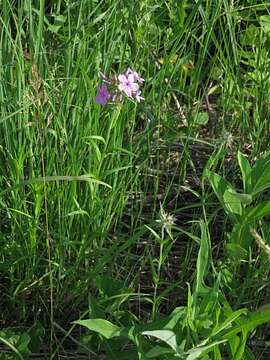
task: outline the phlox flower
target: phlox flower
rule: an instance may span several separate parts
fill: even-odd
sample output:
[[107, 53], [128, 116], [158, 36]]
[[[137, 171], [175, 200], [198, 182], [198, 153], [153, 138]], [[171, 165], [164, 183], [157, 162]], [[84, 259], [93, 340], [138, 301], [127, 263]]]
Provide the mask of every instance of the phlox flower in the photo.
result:
[[109, 100], [110, 98], [110, 94], [109, 92], [106, 84], [102, 84], [97, 90], [97, 95], [95, 99], [97, 103], [98, 103], [103, 106], [105, 106]]
[[118, 87], [120, 91], [124, 92], [127, 96], [131, 98], [138, 91], [139, 87], [139, 85], [135, 82], [134, 75], [132, 74], [126, 75], [122, 74], [118, 76], [119, 83]]
[[102, 80], [102, 85], [97, 88], [96, 102], [103, 106], [107, 104], [109, 100], [114, 103], [121, 103], [126, 95], [130, 99], [140, 102], [145, 99], [141, 96], [141, 92], [139, 84], [142, 84], [144, 81], [137, 72], [129, 68], [124, 73], [107, 77], [104, 73], [100, 72], [101, 82]]

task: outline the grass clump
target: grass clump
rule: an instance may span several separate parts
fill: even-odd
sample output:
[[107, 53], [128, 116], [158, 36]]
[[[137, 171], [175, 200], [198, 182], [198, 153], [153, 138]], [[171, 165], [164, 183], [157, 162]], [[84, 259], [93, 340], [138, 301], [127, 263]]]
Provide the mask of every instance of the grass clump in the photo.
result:
[[[268, 302], [268, 250], [269, 182], [268, 134], [269, 130], [269, 52], [270, 16], [267, 1], [209, 1], [183, 2], [146, 0], [124, 1], [4, 1], [0, 1], [0, 138], [0, 193], [1, 291], [0, 340], [6, 355], [24, 359], [37, 352], [43, 352], [47, 358], [54, 358], [64, 350], [103, 358], [121, 358], [246, 359], [259, 358], [268, 339], [259, 326], [269, 321]], [[139, 90], [133, 83], [132, 94], [124, 84], [117, 93], [117, 101], [96, 101], [101, 72], [117, 84], [117, 77], [129, 68], [136, 70], [145, 80]], [[87, 326], [84, 330], [78, 324]]]

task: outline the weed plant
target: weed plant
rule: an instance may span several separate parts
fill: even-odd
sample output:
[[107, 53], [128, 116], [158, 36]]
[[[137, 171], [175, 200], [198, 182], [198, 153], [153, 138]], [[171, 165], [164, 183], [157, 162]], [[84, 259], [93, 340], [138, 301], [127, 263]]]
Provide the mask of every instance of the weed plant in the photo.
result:
[[[43, 352], [44, 357], [54, 359], [64, 348], [69, 357], [76, 350], [76, 358], [135, 359], [259, 359], [269, 339], [267, 331], [269, 294], [269, 155], [270, 21], [269, 1], [198, 0], [194, 1], [152, 0], [69, 0], [0, 0], [0, 242], [1, 248], [0, 267], [1, 305], [0, 358], [28, 359], [32, 353]], [[141, 88], [143, 99], [139, 104], [127, 98], [120, 102], [101, 105], [95, 101], [101, 72], [110, 77], [123, 73], [128, 67], [135, 70], [146, 80]]]

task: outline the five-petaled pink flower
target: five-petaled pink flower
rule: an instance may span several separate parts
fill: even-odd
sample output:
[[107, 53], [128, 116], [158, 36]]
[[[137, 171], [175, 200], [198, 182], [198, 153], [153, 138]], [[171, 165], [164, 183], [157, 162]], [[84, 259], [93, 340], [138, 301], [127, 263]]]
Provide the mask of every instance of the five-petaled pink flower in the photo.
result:
[[120, 83], [118, 86], [119, 90], [123, 92], [129, 97], [131, 98], [132, 97], [136, 94], [139, 89], [139, 86], [135, 81], [133, 73], [132, 74], [126, 75], [122, 74], [118, 76], [118, 79]]
[[102, 105], [102, 106], [106, 105], [110, 98], [110, 94], [106, 85], [104, 84], [101, 85], [103, 86], [98, 87], [97, 92], [98, 92], [96, 98], [95, 97], [96, 102]]
[[139, 102], [145, 99], [141, 96], [141, 92], [139, 84], [142, 84], [144, 81], [137, 72], [129, 68], [125, 72], [121, 74], [108, 77], [104, 74], [100, 72], [100, 76], [102, 81], [102, 85], [97, 89], [97, 95], [95, 99], [97, 103], [101, 104], [102, 106], [106, 105], [110, 101], [116, 103], [122, 102], [125, 94], [129, 99]]

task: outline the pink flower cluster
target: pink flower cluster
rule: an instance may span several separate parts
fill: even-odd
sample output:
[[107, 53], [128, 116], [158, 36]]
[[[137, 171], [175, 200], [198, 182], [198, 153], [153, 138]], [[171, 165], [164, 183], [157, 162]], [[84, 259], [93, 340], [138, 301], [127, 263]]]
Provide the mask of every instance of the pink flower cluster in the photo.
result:
[[108, 78], [103, 74], [101, 74], [102, 80], [102, 85], [98, 87], [97, 91], [96, 102], [103, 106], [107, 104], [110, 100], [113, 102], [119, 102], [123, 100], [123, 96], [127, 96], [128, 98], [139, 102], [145, 99], [141, 95], [141, 91], [139, 85], [143, 83], [144, 81], [137, 72], [132, 70], [129, 67], [126, 72], [117, 76], [113, 76], [112, 78]]

